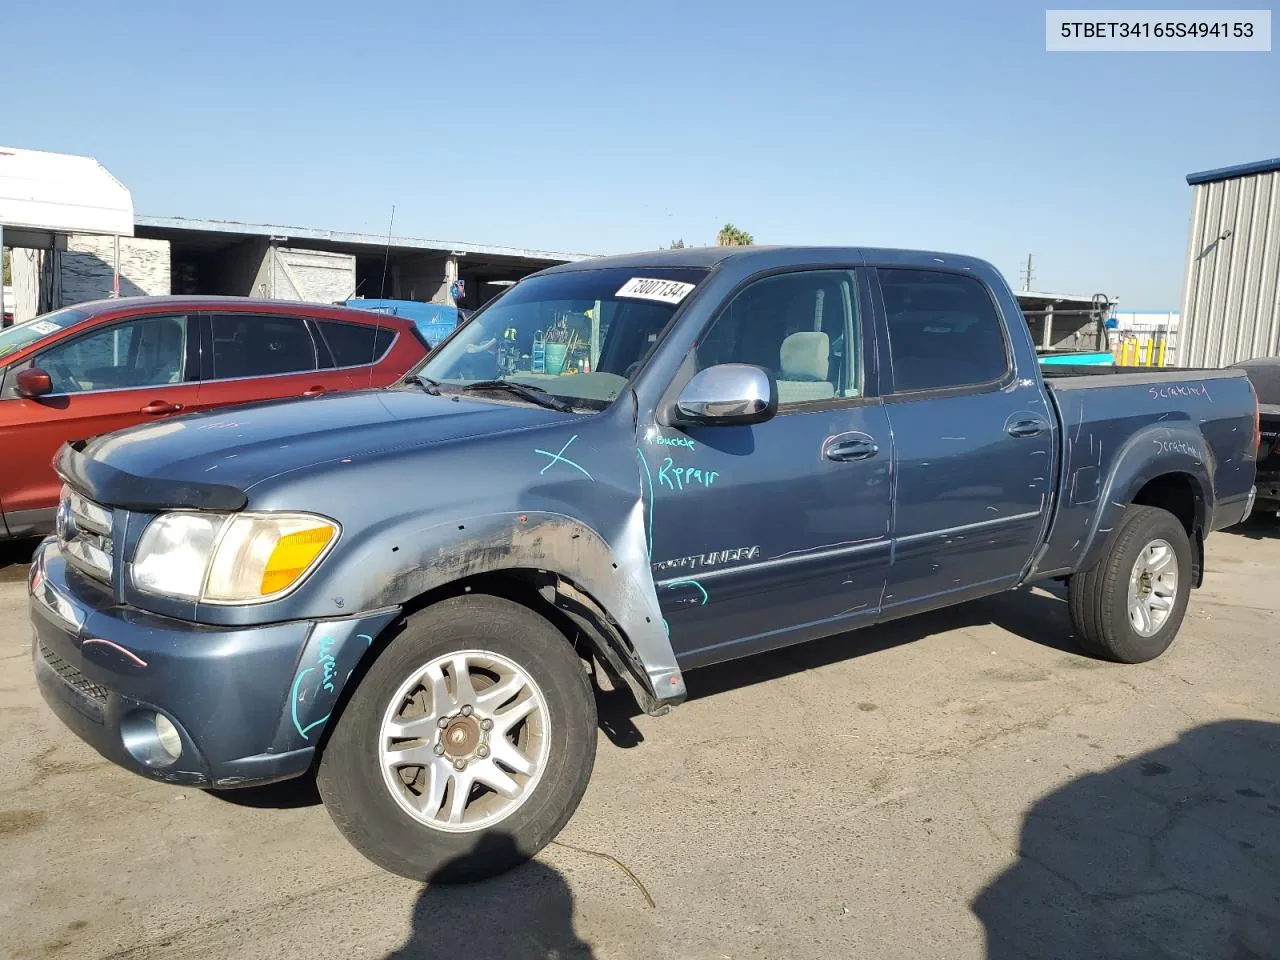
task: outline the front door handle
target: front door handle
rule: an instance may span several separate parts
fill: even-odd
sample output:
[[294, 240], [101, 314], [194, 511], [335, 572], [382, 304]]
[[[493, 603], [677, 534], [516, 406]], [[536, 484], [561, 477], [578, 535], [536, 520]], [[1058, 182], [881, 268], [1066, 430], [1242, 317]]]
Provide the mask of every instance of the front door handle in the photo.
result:
[[866, 440], [850, 440], [833, 443], [824, 450], [826, 458], [837, 461], [851, 461], [868, 459], [875, 456], [879, 450], [878, 445], [867, 438]]
[[1016, 438], [1028, 438], [1040, 435], [1046, 427], [1045, 422], [1037, 419], [1024, 419], [1010, 423], [1006, 429], [1009, 435]]
[[326, 393], [326, 387], [319, 385], [310, 387], [301, 394], [305, 397], [310, 397], [322, 395]]
[[154, 400], [149, 402], [141, 408], [140, 412], [149, 415], [160, 415], [179, 412], [183, 409], [183, 405], [179, 403], [173, 403], [162, 400]]

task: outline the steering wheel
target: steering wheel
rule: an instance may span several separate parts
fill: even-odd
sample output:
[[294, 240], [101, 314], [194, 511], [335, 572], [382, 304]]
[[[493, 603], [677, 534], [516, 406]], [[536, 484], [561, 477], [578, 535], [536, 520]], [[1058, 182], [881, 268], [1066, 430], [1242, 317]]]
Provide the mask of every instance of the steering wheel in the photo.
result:
[[[62, 363], [49, 364], [49, 371], [54, 374], [56, 378], [54, 384], [55, 392], [81, 392], [85, 390], [84, 384], [75, 377], [68, 366]], [[59, 391], [57, 389], [59, 383], [74, 386], [74, 391], [63, 390]]]

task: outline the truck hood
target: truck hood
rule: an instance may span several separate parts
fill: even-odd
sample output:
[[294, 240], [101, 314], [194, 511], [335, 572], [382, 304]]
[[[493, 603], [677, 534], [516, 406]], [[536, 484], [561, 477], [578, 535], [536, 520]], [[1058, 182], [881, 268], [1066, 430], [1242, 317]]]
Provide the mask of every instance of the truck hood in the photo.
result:
[[108, 474], [146, 478], [153, 489], [156, 481], [198, 485], [212, 484], [244, 491], [258, 482], [304, 466], [347, 458], [358, 458], [458, 439], [562, 422], [574, 416], [526, 404], [452, 395], [432, 396], [415, 387], [360, 391], [231, 407], [136, 427], [90, 440], [81, 451], [84, 458], [108, 469]]

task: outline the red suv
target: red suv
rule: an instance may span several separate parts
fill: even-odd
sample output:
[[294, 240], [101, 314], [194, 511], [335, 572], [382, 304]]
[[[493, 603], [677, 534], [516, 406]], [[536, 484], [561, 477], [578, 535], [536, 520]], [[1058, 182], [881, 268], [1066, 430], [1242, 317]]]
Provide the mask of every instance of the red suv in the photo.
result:
[[293, 302], [226, 297], [115, 298], [66, 308], [0, 331], [0, 539], [44, 533], [52, 528], [61, 485], [50, 464], [59, 445], [177, 414], [239, 403], [303, 396], [394, 383], [429, 350], [410, 320], [366, 311]]

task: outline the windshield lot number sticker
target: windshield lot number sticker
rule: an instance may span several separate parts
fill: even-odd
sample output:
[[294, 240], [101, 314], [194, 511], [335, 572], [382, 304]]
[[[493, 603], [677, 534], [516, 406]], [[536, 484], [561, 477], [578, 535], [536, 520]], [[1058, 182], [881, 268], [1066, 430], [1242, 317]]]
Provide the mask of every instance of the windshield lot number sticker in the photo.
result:
[[659, 279], [639, 278], [631, 278], [617, 291], [616, 296], [650, 300], [673, 304], [678, 304], [695, 286], [691, 283]]

